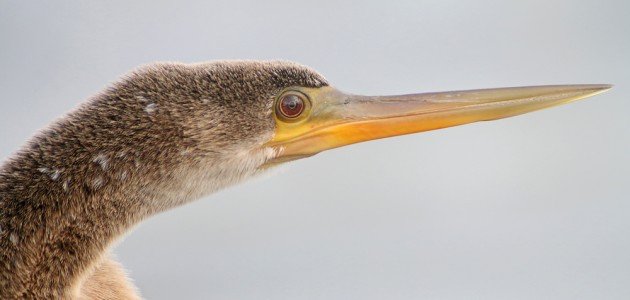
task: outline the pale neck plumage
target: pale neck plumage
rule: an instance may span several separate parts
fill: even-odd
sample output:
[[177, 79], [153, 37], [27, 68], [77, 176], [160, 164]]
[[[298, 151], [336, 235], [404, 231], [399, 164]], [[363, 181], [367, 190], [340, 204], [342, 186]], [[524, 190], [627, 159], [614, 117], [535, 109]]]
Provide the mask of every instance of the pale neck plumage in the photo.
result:
[[34, 139], [0, 168], [0, 299], [17, 297], [36, 298], [71, 298], [78, 292], [78, 286], [97, 266], [106, 250], [123, 234], [141, 220], [156, 213], [193, 200], [258, 173], [258, 167], [277, 154], [269, 149], [246, 144], [250, 151], [226, 151], [203, 154], [197, 151], [187, 151], [185, 147], [164, 147], [156, 150], [145, 144], [138, 144], [133, 147], [112, 143], [100, 146], [83, 144], [80, 133], [67, 124], [57, 124]]
[[63, 164], [56, 156], [51, 157], [33, 150], [50, 146], [45, 144], [31, 144], [29, 151], [23, 151], [5, 165], [0, 172], [0, 192], [2, 213], [0, 223], [2, 227], [0, 256], [2, 260], [0, 267], [0, 298], [23, 297], [66, 297], [76, 292], [78, 284], [96, 267], [102, 256], [117, 238], [129, 230], [134, 224], [151, 215], [195, 199], [248, 177], [257, 172], [257, 168], [276, 154], [264, 148], [235, 155], [218, 161], [200, 157], [186, 159], [187, 153], [179, 153], [169, 161], [168, 168], [163, 168], [150, 161], [143, 161], [118, 152], [95, 152], [83, 159], [66, 160], [72, 164]]

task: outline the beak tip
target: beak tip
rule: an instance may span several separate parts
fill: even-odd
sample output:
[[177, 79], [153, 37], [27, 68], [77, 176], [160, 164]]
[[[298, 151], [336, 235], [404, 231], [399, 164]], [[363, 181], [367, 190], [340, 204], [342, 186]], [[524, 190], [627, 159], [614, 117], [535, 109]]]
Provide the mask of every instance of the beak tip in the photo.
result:
[[592, 84], [592, 89], [597, 91], [600, 92], [604, 92], [609, 90], [613, 88], [615, 86], [611, 84], [594, 84], [593, 86]]
[[572, 90], [577, 93], [581, 95], [577, 99], [585, 98], [597, 95], [608, 91], [613, 88], [613, 84], [581, 84], [577, 85], [568, 85], [569, 90]]
[[593, 92], [589, 95], [595, 95], [606, 92], [613, 88], [615, 86], [611, 84], [598, 84], [593, 86]]

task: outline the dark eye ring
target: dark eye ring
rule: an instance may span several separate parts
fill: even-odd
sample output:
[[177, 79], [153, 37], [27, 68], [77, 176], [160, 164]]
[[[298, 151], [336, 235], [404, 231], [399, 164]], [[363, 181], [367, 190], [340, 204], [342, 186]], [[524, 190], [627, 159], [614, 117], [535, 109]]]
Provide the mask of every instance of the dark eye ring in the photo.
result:
[[306, 104], [305, 101], [306, 101], [302, 96], [292, 93], [282, 95], [278, 102], [277, 109], [280, 114], [284, 117], [290, 119], [294, 119], [300, 116], [304, 112]]

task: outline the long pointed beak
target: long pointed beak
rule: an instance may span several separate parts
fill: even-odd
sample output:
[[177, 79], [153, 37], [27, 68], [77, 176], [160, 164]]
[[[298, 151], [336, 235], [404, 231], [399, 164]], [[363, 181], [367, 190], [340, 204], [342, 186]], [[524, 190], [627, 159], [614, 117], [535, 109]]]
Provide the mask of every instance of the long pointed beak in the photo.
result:
[[313, 155], [322, 151], [360, 142], [460, 125], [473, 122], [500, 119], [562, 104], [598, 94], [610, 89], [611, 85], [557, 85], [551, 86], [519, 87], [430, 93], [388, 96], [364, 96], [345, 94], [331, 87], [314, 89], [302, 88], [296, 91], [305, 95], [310, 102], [310, 108], [305, 117], [296, 122], [285, 122], [277, 117], [276, 135], [268, 145], [278, 148], [281, 154], [278, 160], [285, 161]]

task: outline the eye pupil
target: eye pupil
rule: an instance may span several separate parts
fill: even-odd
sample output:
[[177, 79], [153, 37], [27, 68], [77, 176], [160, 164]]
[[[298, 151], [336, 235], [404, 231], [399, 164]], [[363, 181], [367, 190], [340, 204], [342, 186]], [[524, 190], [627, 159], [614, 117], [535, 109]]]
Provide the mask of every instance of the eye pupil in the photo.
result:
[[279, 108], [280, 113], [285, 117], [290, 118], [295, 118], [299, 116], [303, 112], [304, 108], [304, 100], [297, 95], [293, 94], [289, 94], [284, 96], [280, 99]]

